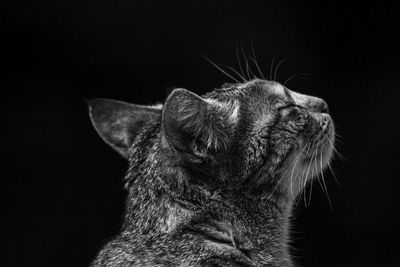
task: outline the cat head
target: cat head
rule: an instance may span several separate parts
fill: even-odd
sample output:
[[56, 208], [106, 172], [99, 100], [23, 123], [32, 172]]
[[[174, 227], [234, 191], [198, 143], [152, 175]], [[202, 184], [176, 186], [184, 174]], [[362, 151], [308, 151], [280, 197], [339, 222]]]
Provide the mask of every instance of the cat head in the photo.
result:
[[[152, 137], [161, 149], [157, 150], [167, 161], [186, 170], [192, 181], [234, 189], [273, 193], [295, 197], [304, 187], [307, 182], [321, 173], [331, 158], [334, 140], [334, 127], [326, 102], [319, 98], [296, 93], [275, 82], [256, 79], [245, 83], [228, 85], [201, 96], [184, 89], [175, 89], [168, 97], [163, 105], [155, 106], [140, 106], [112, 100], [98, 99], [89, 102], [91, 119], [97, 131], [105, 141], [126, 158], [139, 157], [134, 147], [138, 144], [137, 140], [143, 138], [144, 133], [143, 129], [152, 125], [158, 125], [158, 133]], [[209, 178], [202, 181], [202, 177]]]

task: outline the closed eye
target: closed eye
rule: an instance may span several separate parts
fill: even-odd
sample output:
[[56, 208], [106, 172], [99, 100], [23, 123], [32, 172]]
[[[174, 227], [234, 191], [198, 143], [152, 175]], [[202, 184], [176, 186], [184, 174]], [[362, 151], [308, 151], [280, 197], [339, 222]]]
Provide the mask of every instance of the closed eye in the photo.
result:
[[201, 236], [207, 240], [208, 240], [215, 243], [224, 244], [232, 246], [234, 241], [233, 242], [232, 238], [228, 233], [216, 231], [200, 229], [189, 229], [184, 233], [190, 233], [194, 235]]
[[294, 103], [290, 103], [288, 104], [287, 104], [283, 106], [277, 108], [277, 110], [287, 109], [290, 108], [295, 107], [302, 108]]

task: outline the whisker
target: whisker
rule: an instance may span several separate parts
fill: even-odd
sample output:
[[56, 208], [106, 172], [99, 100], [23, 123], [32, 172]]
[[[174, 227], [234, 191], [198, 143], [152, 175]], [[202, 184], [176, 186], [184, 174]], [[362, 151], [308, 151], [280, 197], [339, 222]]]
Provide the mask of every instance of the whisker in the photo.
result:
[[[314, 153], [317, 151], [315, 150], [313, 154], [313, 168], [311, 170], [311, 178], [314, 177], [314, 170], [315, 162], [314, 164], [316, 155], [316, 153], [314, 157]], [[312, 186], [313, 182], [311, 180], [310, 185], [311, 183], [310, 188], [311, 186], [310, 193], [310, 198], [308, 202], [308, 206], [310, 205], [311, 201], [311, 196]], [[304, 202], [307, 203], [307, 198], [305, 194], [304, 195]], [[306, 181], [304, 183], [304, 188], [306, 188], [307, 179], [306, 177]], [[317, 169], [315, 173], [318, 173], [318, 171]], [[307, 204], [306, 205], [307, 207]]]
[[259, 67], [256, 56], [255, 57], [255, 52], [253, 42], [251, 39], [251, 45], [253, 58], [249, 58], [253, 61], [257, 68], [262, 79], [266, 79], [265, 78], [260, 68]]
[[274, 81], [276, 81], [277, 72], [278, 72], [280, 65], [286, 61], [286, 59], [284, 59], [280, 61], [277, 66], [274, 73]]
[[[308, 176], [310, 169], [311, 164], [309, 164], [306, 175], [306, 181], [308, 178]], [[312, 159], [311, 158], [312, 163], [314, 159], [313, 160], [314, 156], [316, 150], [315, 148], [311, 155]]]
[[204, 59], [205, 59], [216, 68], [224, 74], [238, 83], [240, 83], [239, 81], [232, 76], [230, 75], [221, 68], [215, 63], [212, 61], [207, 57], [203, 55], [202, 55]]
[[329, 142], [330, 142], [332, 149], [337, 156], [343, 161], [348, 161], [346, 162], [350, 161], [345, 157], [338, 151], [337, 150], [334, 145], [334, 141], [327, 136], [326, 137]]
[[[317, 179], [316, 179], [318, 182], [323, 192], [326, 194], [325, 189], [322, 183], [321, 182], [321, 175], [318, 175]], [[316, 161], [314, 164], [317, 170], [318, 170], [318, 167]], [[322, 174], [322, 169], [321, 172]]]
[[269, 79], [270, 80], [272, 81], [272, 74], [275, 61], [275, 57], [276, 57], [280, 49], [280, 47], [279, 47], [274, 54], [273, 57], [270, 68]]
[[[307, 207], [306, 198], [306, 186], [303, 186], [303, 194], [302, 194], [305, 206], [306, 207]], [[301, 182], [302, 184], [303, 176], [302, 179], [299, 179], [299, 182], [301, 188]], [[307, 180], [307, 176], [304, 180], [306, 181]], [[306, 182], [303, 183], [306, 184]]]
[[249, 64], [249, 70], [253, 77], [251, 78], [254, 79], [256, 78], [259, 79], [259, 77], [253, 73], [252, 69], [251, 68]]
[[320, 153], [320, 164], [321, 170], [322, 180], [325, 190], [328, 201], [332, 212], [333, 212], [333, 209], [329, 194], [325, 181], [325, 178], [323, 172], [323, 164], [322, 153]]
[[290, 76], [288, 79], [287, 78], [283, 84], [284, 87], [290, 80], [291, 80], [297, 76], [298, 75], [294, 75]]
[[336, 129], [335, 134], [335, 136], [337, 136], [341, 138], [345, 138], [338, 133], [338, 129]]
[[301, 73], [303, 74], [295, 74], [291, 76], [284, 82], [283, 86], [284, 86], [291, 80], [297, 77], [297, 78], [302, 79], [308, 78], [303, 76], [307, 76], [310, 74]]
[[[310, 145], [307, 151], [307, 157], [312, 157], [314, 153], [315, 149], [314, 152], [313, 150], [310, 156], [310, 154], [311, 150], [310, 152], [311, 146], [312, 145]], [[308, 174], [306, 174], [304, 185], [305, 186], [307, 180]]]
[[222, 66], [227, 68], [234, 72], [234, 73], [240, 77], [243, 81], [243, 82], [247, 82], [246, 81], [244, 77], [240, 75], [241, 74], [237, 72], [234, 68], [224, 64], [223, 66], [222, 64]]
[[282, 175], [281, 173], [281, 177], [271, 193], [270, 194], [267, 200], [269, 200], [279, 185], [280, 183], [283, 179], [287, 172], [290, 168], [291, 167], [287, 167], [285, 171], [284, 171]]
[[[316, 174], [318, 173], [318, 169], [316, 167], [316, 163], [315, 163], [316, 161], [317, 149], [315, 149], [312, 156], [313, 168], [311, 170], [311, 180], [314, 176], [314, 166], [316, 170]], [[310, 194], [309, 205], [311, 202], [311, 192]], [[313, 182], [311, 181], [310, 183], [312, 187]], [[305, 184], [306, 186], [306, 181]], [[305, 198], [306, 200], [306, 197]]]
[[304, 146], [304, 147], [301, 151], [296, 159], [295, 163], [294, 163], [291, 175], [290, 182], [290, 187], [292, 198], [295, 202], [295, 200], [293, 192], [293, 177], [294, 171], [298, 162], [298, 161], [300, 158], [302, 154], [307, 146]]
[[[307, 175], [306, 175], [304, 179], [304, 176], [306, 168], [304, 168], [301, 175], [302, 175], [302, 180], [304, 180], [303, 189], [304, 187], [304, 199], [306, 199], [306, 189]], [[309, 155], [309, 153], [311, 146], [308, 146], [307, 152], [306, 153], [306, 157], [310, 156]], [[309, 167], [308, 165], [307, 172], [309, 168]], [[307, 203], [305, 206], [307, 207]]]
[[334, 179], [339, 186], [340, 184], [335, 174], [334, 173], [334, 172], [329, 162], [327, 162], [328, 167], [330, 170]]
[[245, 61], [245, 66], [248, 80], [251, 80], [249, 69], [249, 66], [247, 58], [243, 48], [241, 49], [243, 57]]
[[[336, 139], [336, 138], [343, 139], [341, 138], [345, 138], [342, 136], [338, 133], [337, 132], [337, 128], [335, 131], [335, 141]], [[343, 140], [341, 140], [341, 141], [342, 141]]]
[[262, 72], [261, 73], [261, 69], [260, 69], [256, 60], [257, 59], [255, 59], [251, 57], [249, 59], [253, 62], [257, 69], [260, 74], [261, 78], [265, 80], [265, 78]]
[[[304, 181], [304, 185], [303, 186], [305, 190], [306, 187], [306, 183], [308, 179], [309, 172], [311, 168], [311, 164], [308, 164], [306, 173]], [[311, 154], [311, 163], [313, 160], [313, 156], [315, 152], [315, 149]], [[304, 195], [305, 200], [306, 199], [306, 195]], [[310, 147], [311, 149], [311, 146]]]
[[339, 137], [335, 135], [335, 143], [346, 144], [344, 141], [340, 140], [340, 138]]
[[238, 46], [236, 46], [236, 56], [240, 71], [242, 75], [240, 76], [244, 77], [245, 75], [243, 71], [243, 69], [241, 63], [240, 57], [239, 55]]
[[309, 196], [308, 205], [310, 205], [311, 201], [312, 192], [313, 186], [313, 182], [311, 182], [310, 185], [310, 189]]
[[348, 162], [350, 161], [335, 149], [333, 149], [334, 152], [336, 156], [337, 156], [343, 161]]

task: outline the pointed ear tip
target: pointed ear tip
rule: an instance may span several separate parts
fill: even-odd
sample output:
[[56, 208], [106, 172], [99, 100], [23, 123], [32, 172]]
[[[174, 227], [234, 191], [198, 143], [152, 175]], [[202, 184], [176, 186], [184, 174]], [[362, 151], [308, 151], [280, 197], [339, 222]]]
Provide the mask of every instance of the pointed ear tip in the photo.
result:
[[166, 102], [169, 102], [168, 99], [172, 99], [176, 97], [183, 96], [181, 97], [190, 98], [188, 99], [194, 98], [201, 99], [201, 97], [195, 93], [191, 92], [191, 91], [184, 88], [177, 88], [173, 90], [168, 97]]
[[189, 91], [187, 89], [181, 88], [176, 88], [170, 93], [169, 97], [181, 94], [187, 94]]
[[104, 105], [104, 99], [98, 98], [94, 98], [92, 99], [85, 99], [86, 102], [88, 107], [88, 112], [91, 119], [93, 123], [95, 123], [100, 115], [103, 113], [103, 107], [102, 102]]
[[92, 98], [90, 99], [84, 99], [86, 103], [89, 107], [89, 108], [93, 107], [103, 99], [97, 98]]
[[93, 123], [93, 111], [95, 104], [96, 100], [94, 99], [84, 99], [85, 103], [86, 102], [88, 109], [89, 115]]
[[84, 100], [89, 110], [89, 113], [91, 113], [93, 108], [95, 105], [96, 99], [89, 99], [85, 98]]
[[175, 92], [188, 92], [190, 91], [184, 88], [176, 88], [172, 91]]
[[92, 113], [96, 111], [96, 110], [99, 111], [109, 103], [111, 102], [111, 100], [103, 98], [94, 98], [90, 99], [85, 99], [86, 102], [88, 106], [90, 114], [91, 113]]

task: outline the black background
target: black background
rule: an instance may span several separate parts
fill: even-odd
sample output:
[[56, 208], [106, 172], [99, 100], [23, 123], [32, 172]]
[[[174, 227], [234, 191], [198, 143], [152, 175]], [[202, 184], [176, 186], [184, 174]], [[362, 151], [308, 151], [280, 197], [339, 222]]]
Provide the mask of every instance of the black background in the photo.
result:
[[85, 100], [94, 97], [106, 97], [142, 104], [151, 104], [163, 100], [172, 87], [183, 87], [201, 94], [231, 80], [213, 67], [200, 55], [204, 55], [216, 62], [238, 68], [235, 53], [237, 47], [251, 57], [251, 42], [261, 68], [268, 77], [274, 55], [276, 64], [285, 58], [277, 73], [277, 80], [283, 82], [293, 74], [310, 74], [307, 79], [292, 79], [287, 87], [300, 92], [320, 96], [328, 102], [341, 138], [336, 147], [348, 160], [342, 161], [337, 158], [332, 163], [340, 185], [335, 182], [328, 170], [325, 174], [333, 209], [318, 184], [314, 184], [311, 205], [306, 208], [300, 203], [293, 221], [293, 253], [300, 266], [397, 266], [399, 246], [395, 236], [398, 228], [399, 178], [399, 71], [400, 25], [396, 8], [380, 1], [373, 4], [329, 1], [314, 3], [274, 1], [137, 1], [133, 0], [63, 1], [12, 1], [2, 7], [1, 58], [2, 72], [1, 85], [2, 133], [1, 150], [5, 155], [1, 172], [2, 220], [6, 225], [2, 232], [2, 266], [87, 266], [104, 243], [118, 232], [121, 225], [125, 195], [121, 181], [127, 164], [119, 155], [103, 143], [94, 131], [88, 118]]

